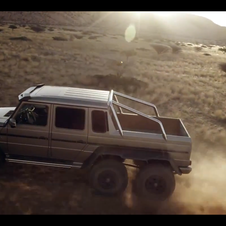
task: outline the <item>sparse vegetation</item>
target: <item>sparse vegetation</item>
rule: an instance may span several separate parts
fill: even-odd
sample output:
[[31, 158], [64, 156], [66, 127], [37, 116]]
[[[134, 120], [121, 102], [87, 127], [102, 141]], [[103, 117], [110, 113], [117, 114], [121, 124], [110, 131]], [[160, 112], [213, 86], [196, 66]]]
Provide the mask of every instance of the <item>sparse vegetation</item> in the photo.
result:
[[195, 46], [194, 49], [195, 51], [200, 52], [202, 49], [202, 47], [200, 46]]
[[220, 70], [226, 73], [226, 63], [219, 63], [219, 66]]
[[89, 36], [88, 39], [92, 39], [95, 40], [100, 36]]
[[19, 36], [21, 37], [12, 37], [8, 39], [13, 40], [27, 41], [31, 41], [32, 40], [24, 36]]
[[84, 35], [92, 35], [93, 33], [93, 32], [89, 30], [86, 30], [81, 33]]
[[77, 39], [82, 39], [84, 37], [82, 35], [76, 34], [73, 36]]
[[8, 29], [9, 28], [13, 30], [12, 31], [18, 28], [17, 27], [16, 25], [9, 25]]
[[226, 53], [226, 47], [225, 46], [220, 48], [217, 50], [224, 52], [222, 53]]
[[53, 40], [60, 41], [68, 41], [68, 39], [64, 37], [60, 37], [56, 36], [57, 37], [53, 37], [52, 36]]
[[146, 48], [136, 48], [137, 50], [144, 51], [150, 51], [150, 49]]
[[207, 56], [211, 56], [211, 54], [207, 53], [203, 53], [203, 55]]
[[46, 31], [45, 30], [45, 28], [40, 26], [32, 26], [29, 28], [33, 31], [38, 33]]

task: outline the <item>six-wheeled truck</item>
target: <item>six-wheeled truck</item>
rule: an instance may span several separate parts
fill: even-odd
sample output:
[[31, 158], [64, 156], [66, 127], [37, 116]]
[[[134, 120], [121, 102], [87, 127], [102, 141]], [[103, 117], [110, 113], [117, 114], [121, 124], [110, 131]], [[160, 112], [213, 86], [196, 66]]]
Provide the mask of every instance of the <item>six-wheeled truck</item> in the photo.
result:
[[[58, 167], [87, 169], [90, 186], [99, 192], [108, 195], [115, 195], [124, 192], [128, 183], [127, 165], [130, 161], [130, 165], [139, 169], [134, 185], [137, 194], [151, 200], [164, 200], [171, 196], [175, 188], [175, 174], [181, 175], [191, 173], [191, 157], [192, 144], [191, 139], [181, 119], [160, 117], [156, 106], [152, 104], [112, 90], [108, 91], [69, 87], [49, 86], [40, 84], [29, 88], [19, 95], [19, 102], [17, 107], [6, 107], [0, 108], [0, 160], [2, 164], [7, 162]], [[155, 115], [146, 114], [118, 101], [119, 97], [142, 104], [154, 109]]]

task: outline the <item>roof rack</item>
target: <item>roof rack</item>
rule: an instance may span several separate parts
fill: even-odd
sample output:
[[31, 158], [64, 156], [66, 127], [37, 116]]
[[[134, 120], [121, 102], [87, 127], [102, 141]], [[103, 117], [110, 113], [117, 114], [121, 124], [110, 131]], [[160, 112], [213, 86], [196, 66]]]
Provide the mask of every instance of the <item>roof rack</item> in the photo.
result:
[[[113, 105], [115, 105], [119, 107], [120, 113], [123, 113], [122, 109], [124, 109], [139, 115], [148, 119], [154, 121], [159, 124], [160, 128], [161, 128], [162, 134], [164, 139], [167, 140], [167, 136], [163, 125], [161, 121], [153, 117], [142, 112], [127, 106], [121, 103], [119, 103], [117, 96], [123, 97], [123, 98], [131, 100], [145, 105], [153, 108], [158, 119], [159, 115], [157, 108], [154, 104], [138, 99], [121, 93], [111, 90], [109, 98], [109, 102], [111, 101]], [[118, 125], [120, 134], [123, 135], [123, 132], [119, 121], [116, 113], [113, 107], [111, 107], [112, 110], [115, 118]]]

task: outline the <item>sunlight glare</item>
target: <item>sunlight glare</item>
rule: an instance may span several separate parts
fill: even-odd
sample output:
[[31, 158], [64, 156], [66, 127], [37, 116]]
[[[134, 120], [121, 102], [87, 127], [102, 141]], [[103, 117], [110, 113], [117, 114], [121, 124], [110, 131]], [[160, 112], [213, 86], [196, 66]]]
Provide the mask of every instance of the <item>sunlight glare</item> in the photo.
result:
[[156, 15], [165, 17], [170, 15], [173, 13], [171, 12], [164, 12], [158, 11], [160, 12], [156, 11], [158, 12], [154, 11], [138, 11], [136, 12], [135, 12], [137, 16], [140, 16], [142, 13], [142, 15], [149, 14], [151, 13]]

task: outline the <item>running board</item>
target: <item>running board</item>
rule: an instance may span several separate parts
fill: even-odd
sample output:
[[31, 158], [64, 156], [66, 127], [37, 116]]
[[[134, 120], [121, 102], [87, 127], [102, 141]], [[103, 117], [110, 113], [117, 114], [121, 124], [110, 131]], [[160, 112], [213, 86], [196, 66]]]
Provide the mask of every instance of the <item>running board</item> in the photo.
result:
[[21, 160], [15, 159], [8, 159], [10, 158], [6, 159], [8, 158], [4, 159], [8, 162], [13, 163], [19, 163], [33, 165], [44, 166], [48, 166], [62, 168], [81, 168], [82, 164], [80, 163], [75, 164], [77, 163], [74, 164], [76, 165], [67, 165], [63, 164], [51, 163], [40, 162], [34, 161]]

